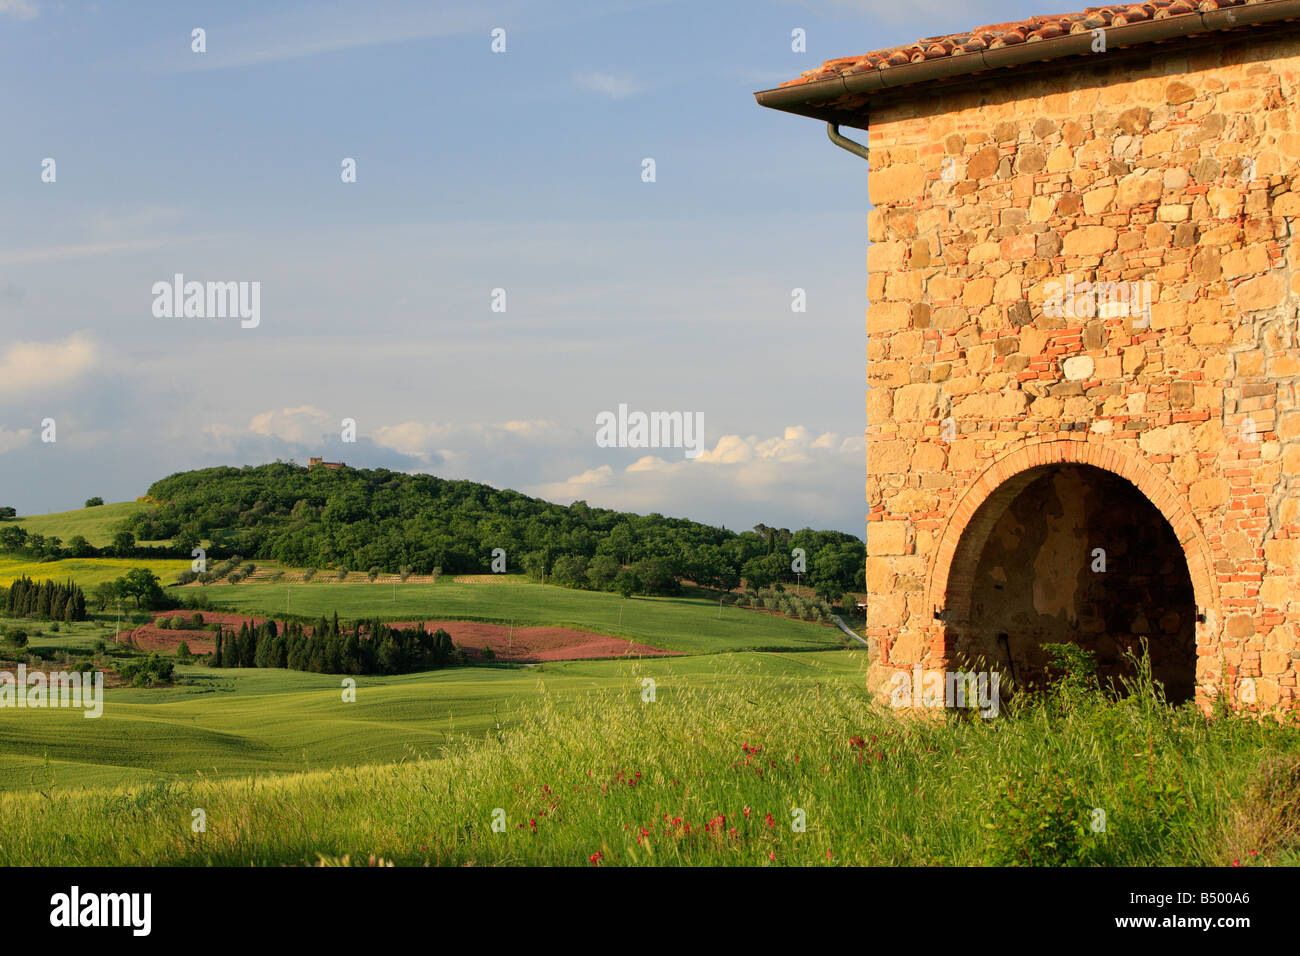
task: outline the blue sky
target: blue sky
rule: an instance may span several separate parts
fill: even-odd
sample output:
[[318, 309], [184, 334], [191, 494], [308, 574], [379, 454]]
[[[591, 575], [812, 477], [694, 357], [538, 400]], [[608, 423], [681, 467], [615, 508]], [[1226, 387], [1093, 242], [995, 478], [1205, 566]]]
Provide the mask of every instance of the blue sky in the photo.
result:
[[[1050, 10], [1020, 2], [908, 3], [838, 0], [795, 2], [99, 3], [0, 0], [0, 95], [7, 144], [0, 157], [0, 502], [28, 513], [75, 508], [91, 495], [130, 500], [175, 470], [311, 456], [475, 480], [557, 500], [678, 515], [744, 529], [757, 523], [863, 532], [867, 165], [828, 143], [821, 123], [759, 108], [751, 96], [827, 59]], [[154, 317], [152, 286], [180, 272], [189, 280], [261, 282], [261, 324], [249, 329], [230, 319]], [[618, 409], [704, 413], [705, 453], [688, 461], [680, 449], [598, 448], [594, 416]], [[341, 419], [357, 420], [357, 443], [340, 442]], [[791, 312], [791, 289], [806, 289], [807, 312]], [[343, 158], [356, 159], [357, 182], [340, 182]], [[807, 53], [791, 52], [793, 29], [806, 31]], [[191, 51], [192, 29], [206, 31], [206, 53]], [[43, 159], [55, 159], [56, 182], [41, 182]], [[56, 442], [41, 442], [43, 419], [55, 419]], [[506, 312], [490, 310], [495, 288], [506, 290]], [[505, 53], [490, 50], [496, 27], [505, 29]], [[655, 182], [641, 181], [645, 157], [655, 159]]]

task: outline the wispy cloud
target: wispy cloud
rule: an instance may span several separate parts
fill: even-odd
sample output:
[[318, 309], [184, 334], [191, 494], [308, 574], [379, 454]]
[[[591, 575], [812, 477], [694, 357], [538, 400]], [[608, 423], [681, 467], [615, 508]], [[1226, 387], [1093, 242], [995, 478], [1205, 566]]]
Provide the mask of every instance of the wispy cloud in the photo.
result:
[[499, 450], [504, 443], [517, 446], [526, 444], [545, 445], [573, 439], [575, 434], [546, 419], [497, 423], [458, 423], [406, 422], [375, 429], [375, 444], [418, 458], [428, 458], [434, 455], [444, 458], [463, 458], [472, 446], [477, 451]]
[[16, 19], [27, 20], [35, 18], [39, 14], [38, 4], [33, 0], [0, 0], [0, 15], [10, 16]]
[[[182, 70], [217, 70], [298, 59], [347, 50], [428, 39], [482, 33], [485, 52], [490, 42], [489, 32], [495, 23], [481, 10], [471, 5], [457, 9], [442, 4], [436, 9], [381, 2], [373, 5], [332, 4], [327, 11], [313, 4], [298, 10], [279, 11], [246, 23], [207, 29], [205, 53], [186, 52], [181, 59], [169, 58], [170, 66]], [[510, 21], [510, 11], [495, 10], [492, 15]]]
[[605, 96], [612, 99], [623, 99], [644, 91], [647, 87], [636, 77], [629, 74], [617, 74], [595, 71], [591, 72], [576, 73], [573, 78], [574, 85], [581, 90]]
[[32, 429], [28, 428], [13, 430], [7, 430], [0, 425], [0, 455], [27, 445], [33, 437], [34, 433]]
[[157, 248], [169, 244], [175, 240], [163, 239], [116, 242], [67, 244], [36, 248], [0, 250], [0, 265], [15, 265], [35, 262], [56, 261], [124, 252], [132, 252]]

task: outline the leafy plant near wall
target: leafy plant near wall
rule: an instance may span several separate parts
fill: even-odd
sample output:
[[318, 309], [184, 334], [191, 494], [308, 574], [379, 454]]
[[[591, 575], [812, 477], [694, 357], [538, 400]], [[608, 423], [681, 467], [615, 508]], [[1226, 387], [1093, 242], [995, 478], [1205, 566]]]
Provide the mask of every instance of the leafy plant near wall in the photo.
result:
[[989, 819], [983, 824], [988, 836], [986, 856], [989, 863], [998, 866], [1067, 866], [1085, 864], [1097, 844], [1089, 840], [1087, 822], [1090, 808], [1074, 778], [1060, 774], [1019, 771], [1003, 777], [992, 786]]

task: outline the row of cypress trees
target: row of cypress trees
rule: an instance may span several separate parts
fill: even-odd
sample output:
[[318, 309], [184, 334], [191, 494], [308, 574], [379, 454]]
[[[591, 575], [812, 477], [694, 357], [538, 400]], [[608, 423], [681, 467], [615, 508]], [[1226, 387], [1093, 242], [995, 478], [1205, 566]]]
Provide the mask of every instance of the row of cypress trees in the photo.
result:
[[283, 668], [321, 673], [348, 674], [394, 674], [436, 669], [465, 663], [464, 654], [454, 647], [450, 635], [441, 627], [431, 635], [421, 628], [398, 629], [377, 620], [359, 623], [350, 630], [340, 626], [336, 612], [333, 622], [322, 616], [309, 632], [301, 624], [294, 622], [279, 624], [271, 619], [258, 624], [242, 623], [238, 631], [227, 636], [218, 632], [212, 664], [217, 667], [252, 667]]
[[11, 616], [61, 621], [82, 621], [86, 619], [86, 601], [84, 592], [71, 580], [61, 584], [49, 579], [38, 583], [24, 576], [11, 583], [5, 596], [5, 609]]

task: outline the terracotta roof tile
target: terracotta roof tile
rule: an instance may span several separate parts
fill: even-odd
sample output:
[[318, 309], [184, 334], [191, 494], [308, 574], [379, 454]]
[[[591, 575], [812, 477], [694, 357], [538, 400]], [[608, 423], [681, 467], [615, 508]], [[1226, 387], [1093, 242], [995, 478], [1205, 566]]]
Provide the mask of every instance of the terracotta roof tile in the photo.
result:
[[1148, 0], [1139, 4], [1120, 4], [1092, 8], [1076, 13], [1030, 17], [1024, 20], [978, 27], [964, 32], [920, 39], [912, 44], [881, 49], [864, 54], [833, 59], [780, 86], [787, 87], [830, 78], [889, 68], [944, 57], [955, 56], [1045, 40], [1104, 27], [1112, 27], [1259, 3], [1267, 0]]

